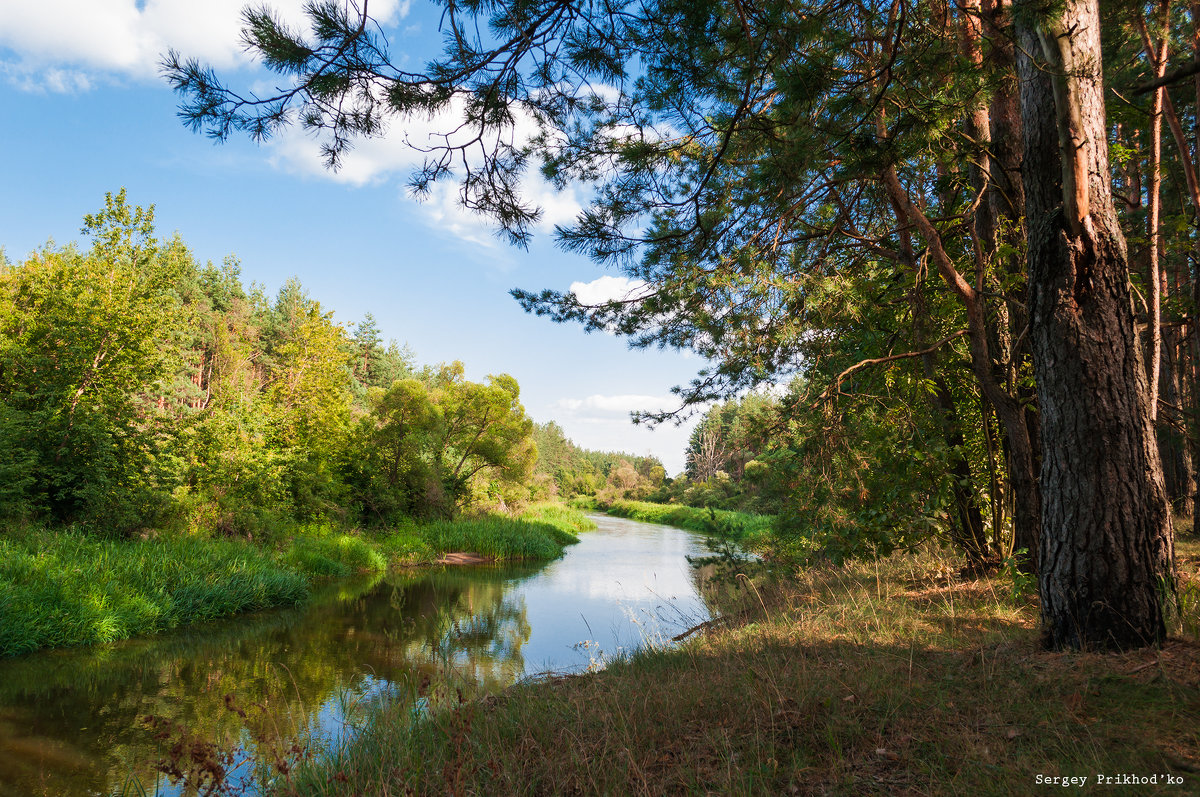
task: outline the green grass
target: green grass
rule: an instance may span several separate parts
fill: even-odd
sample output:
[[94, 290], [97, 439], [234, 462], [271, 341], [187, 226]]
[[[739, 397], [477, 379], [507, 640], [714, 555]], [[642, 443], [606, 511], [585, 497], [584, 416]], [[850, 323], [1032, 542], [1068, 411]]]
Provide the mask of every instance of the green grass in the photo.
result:
[[105, 541], [69, 531], [28, 533], [18, 538], [0, 539], [0, 656], [10, 656], [42, 648], [102, 643], [154, 633], [186, 624], [305, 600], [309, 592], [309, 577], [299, 569], [283, 566], [273, 553], [241, 541], [168, 538], [144, 541]]
[[523, 511], [519, 517], [520, 520], [533, 521], [551, 525], [572, 536], [596, 529], [596, 524], [585, 516], [581, 510], [555, 502], [544, 502], [532, 505]]
[[435, 710], [419, 721], [405, 699], [377, 711], [357, 739], [290, 774], [278, 792], [286, 795], [515, 794], [1025, 794], [1062, 792], [1037, 785], [1036, 776], [1090, 776], [1092, 791], [1096, 773], [1170, 774], [1184, 785], [1139, 788], [1138, 793], [1195, 793], [1200, 784], [1200, 654], [1194, 640], [1173, 640], [1162, 648], [1117, 655], [1046, 653], [1039, 647], [1036, 604], [1016, 597], [1000, 578], [962, 582], [954, 576], [958, 565], [929, 553], [754, 579], [708, 579], [706, 593], [720, 596], [729, 620], [677, 649], [638, 654], [595, 674], [524, 684], [485, 700], [422, 694]]
[[327, 577], [345, 577], [362, 572], [384, 571], [387, 567], [387, 560], [384, 554], [361, 537], [345, 533], [331, 533], [319, 535], [297, 537], [283, 557], [284, 562], [309, 575]]
[[420, 536], [430, 548], [439, 553], [458, 552], [471, 552], [500, 561], [551, 559], [561, 556], [564, 546], [578, 542], [578, 537], [572, 532], [555, 523], [534, 519], [516, 519], [494, 516], [486, 516], [482, 518], [435, 522], [419, 527]]
[[465, 552], [475, 553], [500, 561], [543, 560], [556, 558], [562, 554], [564, 547], [578, 542], [578, 533], [594, 529], [596, 525], [579, 511], [558, 503], [546, 502], [530, 506], [516, 518], [494, 515], [398, 526], [379, 536], [379, 546], [393, 565], [415, 565], [433, 562], [446, 553]]
[[769, 538], [773, 518], [769, 516], [722, 510], [706, 509], [674, 504], [660, 504], [638, 501], [619, 500], [599, 507], [609, 514], [635, 520], [673, 526], [735, 541], [749, 548], [761, 547]]
[[193, 536], [164, 536], [143, 540], [112, 540], [75, 530], [9, 529], [0, 539], [0, 658], [42, 649], [104, 643], [161, 632], [192, 623], [305, 601], [315, 580], [386, 570], [390, 566], [430, 563], [446, 552], [473, 552], [500, 560], [554, 559], [591, 524], [580, 512], [551, 504], [534, 505], [516, 520], [497, 516], [399, 527], [371, 536], [323, 525], [298, 526], [280, 537], [285, 540], [280, 550], [237, 539], [211, 539]]

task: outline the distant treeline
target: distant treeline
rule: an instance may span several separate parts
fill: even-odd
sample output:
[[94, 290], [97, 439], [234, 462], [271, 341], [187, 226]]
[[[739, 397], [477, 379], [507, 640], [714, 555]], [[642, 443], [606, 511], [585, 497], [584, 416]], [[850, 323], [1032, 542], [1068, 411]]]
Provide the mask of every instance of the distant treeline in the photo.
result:
[[551, 490], [562, 498], [569, 498], [580, 495], [595, 495], [609, 491], [621, 491], [621, 497], [644, 498], [655, 492], [667, 482], [665, 468], [656, 457], [631, 455], [627, 453], [594, 451], [581, 448], [567, 438], [563, 430], [557, 423], [551, 421], [543, 424], [535, 424], [533, 433], [539, 454], [535, 470], [535, 483], [540, 490]]

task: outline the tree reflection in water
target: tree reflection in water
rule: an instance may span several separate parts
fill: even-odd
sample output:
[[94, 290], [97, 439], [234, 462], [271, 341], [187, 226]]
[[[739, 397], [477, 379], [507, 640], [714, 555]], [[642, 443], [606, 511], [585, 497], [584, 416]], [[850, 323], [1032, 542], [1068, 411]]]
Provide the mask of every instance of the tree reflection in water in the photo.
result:
[[251, 760], [270, 763], [274, 752], [294, 739], [307, 740], [313, 750], [353, 730], [376, 700], [412, 700], [415, 709], [437, 700], [497, 691], [544, 667], [585, 669], [598, 650], [610, 655], [649, 640], [665, 640], [710, 616], [700, 592], [713, 598], [730, 583], [688, 566], [687, 558], [708, 554], [699, 537], [676, 529], [601, 516], [598, 530], [588, 534], [562, 559], [540, 566], [451, 568], [439, 571], [415, 571], [332, 585], [304, 608], [278, 611], [186, 629], [172, 635], [85, 650], [48, 652], [0, 663], [0, 796], [112, 794], [134, 773], [149, 793], [155, 793], [155, 762], [165, 757], [170, 740], [155, 740], [144, 719], [151, 715], [170, 725], [174, 736], [242, 750], [237, 777], [250, 775]]
[[106, 794], [119, 789], [131, 773], [153, 794], [154, 763], [165, 755], [165, 742], [153, 739], [144, 718], [155, 716], [186, 730], [189, 737], [245, 750], [240, 758], [255, 757], [260, 744], [278, 745], [281, 738], [326, 742], [352, 730], [364, 707], [383, 696], [405, 699], [417, 685], [435, 683], [451, 674], [455, 681], [483, 691], [497, 691], [521, 678], [525, 667], [521, 649], [531, 634], [522, 597], [510, 594], [512, 585], [537, 572], [537, 567], [476, 568], [402, 574], [336, 584], [303, 608], [273, 612], [191, 628], [168, 636], [79, 651], [53, 651], [0, 663], [0, 795]]

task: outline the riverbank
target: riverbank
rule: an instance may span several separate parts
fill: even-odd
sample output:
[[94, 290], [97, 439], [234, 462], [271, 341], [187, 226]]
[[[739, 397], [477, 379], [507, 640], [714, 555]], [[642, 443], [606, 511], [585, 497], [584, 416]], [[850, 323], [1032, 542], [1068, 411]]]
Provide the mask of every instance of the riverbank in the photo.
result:
[[[955, 564], [934, 552], [797, 572], [760, 571], [748, 588], [744, 579], [710, 580], [711, 594], [730, 612], [726, 623], [674, 649], [648, 652], [611, 663], [603, 672], [517, 686], [495, 698], [466, 702], [416, 723], [406, 701], [376, 712], [356, 741], [281, 778], [278, 793], [287, 795], [472, 793], [971, 794], [1047, 793], [1053, 778], [1087, 777], [1085, 792], [1097, 787], [1097, 774], [1151, 778], [1137, 793], [1185, 793], [1200, 786], [1200, 665], [1194, 616], [1175, 623], [1175, 637], [1162, 648], [1117, 655], [1046, 653], [1039, 647], [1036, 600], [1026, 583], [1017, 591], [1008, 577], [959, 581]], [[1182, 594], [1195, 596], [1196, 545], [1181, 563]]]
[[152, 634], [198, 622], [303, 602], [317, 581], [401, 566], [432, 564], [448, 553], [470, 552], [492, 561], [542, 560], [555, 558], [591, 524], [581, 512], [551, 503], [530, 507], [517, 518], [496, 516], [402, 526], [373, 532], [319, 525], [299, 526], [264, 542], [169, 535], [117, 541], [71, 529], [48, 529], [32, 526], [7, 529], [0, 539], [0, 658], [47, 648], [96, 644]]
[[676, 527], [735, 542], [749, 550], [762, 548], [768, 543], [774, 517], [770, 516], [707, 508], [700, 508], [677, 504], [661, 504], [643, 501], [621, 500], [606, 502], [597, 502], [595, 498], [585, 497], [573, 500], [572, 505], [582, 509], [596, 509], [618, 517]]

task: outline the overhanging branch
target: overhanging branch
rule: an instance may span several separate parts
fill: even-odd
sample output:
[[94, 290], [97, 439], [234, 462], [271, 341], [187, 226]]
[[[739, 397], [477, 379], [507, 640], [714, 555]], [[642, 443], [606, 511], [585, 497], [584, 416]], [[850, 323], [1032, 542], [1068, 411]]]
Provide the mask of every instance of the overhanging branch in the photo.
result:
[[942, 339], [925, 349], [863, 360], [842, 371], [809, 407], [810, 410], [815, 409], [834, 393], [840, 391], [840, 387], [844, 379], [855, 372], [869, 366], [928, 355], [950, 342], [968, 334], [968, 330], [962, 329]]

